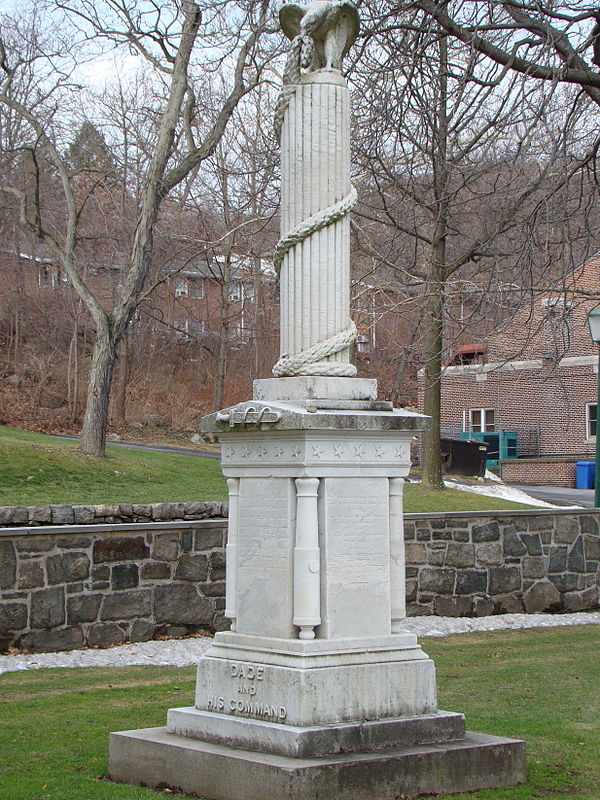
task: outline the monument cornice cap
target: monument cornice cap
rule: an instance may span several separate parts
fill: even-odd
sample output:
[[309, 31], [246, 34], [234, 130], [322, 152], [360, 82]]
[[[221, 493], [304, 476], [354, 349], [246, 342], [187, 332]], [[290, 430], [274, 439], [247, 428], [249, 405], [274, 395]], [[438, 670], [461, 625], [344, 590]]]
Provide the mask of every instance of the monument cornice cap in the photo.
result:
[[323, 68], [316, 71], [303, 73], [300, 77], [299, 84], [318, 84], [337, 85], [345, 87], [347, 83], [345, 78], [340, 71], [327, 68]]
[[336, 430], [355, 431], [421, 431], [429, 428], [430, 418], [420, 414], [399, 409], [380, 411], [332, 409], [317, 409], [310, 406], [305, 407], [289, 403], [273, 402], [247, 401], [206, 416], [201, 419], [201, 431], [221, 434], [232, 433], [238, 434], [248, 431], [288, 431], [293, 430], [316, 431]]

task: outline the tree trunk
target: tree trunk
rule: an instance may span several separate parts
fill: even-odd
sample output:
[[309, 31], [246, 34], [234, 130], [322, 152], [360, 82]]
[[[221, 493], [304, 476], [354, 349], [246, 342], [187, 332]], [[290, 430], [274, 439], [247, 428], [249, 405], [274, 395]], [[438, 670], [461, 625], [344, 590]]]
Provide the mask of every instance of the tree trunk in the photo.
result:
[[119, 348], [118, 361], [118, 383], [114, 407], [115, 411], [114, 415], [115, 421], [119, 424], [126, 424], [126, 405], [127, 389], [129, 377], [129, 350], [127, 333], [122, 338]]
[[435, 116], [434, 147], [432, 155], [434, 178], [435, 206], [435, 219], [431, 244], [431, 274], [427, 285], [428, 295], [426, 299], [428, 314], [427, 331], [425, 337], [425, 369], [424, 412], [431, 417], [431, 427], [424, 436], [422, 485], [432, 489], [444, 489], [443, 483], [440, 436], [441, 432], [441, 382], [443, 335], [444, 325], [443, 320], [447, 271], [446, 260], [446, 238], [448, 230], [449, 197], [448, 124], [447, 108], [448, 98], [448, 50], [446, 37], [441, 35], [439, 45], [440, 70], [438, 79], [439, 101]]
[[401, 393], [401, 388], [404, 382], [408, 350], [410, 344], [408, 341], [399, 355], [394, 376], [394, 381], [390, 395], [390, 400], [395, 407], [398, 404]]
[[443, 283], [439, 279], [439, 269], [435, 271], [429, 286], [426, 341], [425, 348], [425, 367], [424, 413], [431, 417], [431, 428], [424, 433], [422, 485], [432, 489], [443, 489], [440, 436], [441, 400], [441, 378], [443, 330]]
[[267, 340], [264, 331], [264, 316], [261, 275], [260, 270], [260, 258], [254, 258], [253, 278], [254, 294], [254, 362], [253, 379], [263, 378], [263, 367], [265, 352], [267, 349]]
[[78, 320], [77, 316], [75, 321], [74, 342], [74, 349], [73, 353], [74, 357], [73, 370], [72, 408], [70, 421], [72, 425], [77, 420], [79, 405], [80, 381], [80, 366], [78, 340]]
[[214, 398], [214, 411], [219, 410], [223, 408], [224, 402], [224, 390], [226, 374], [228, 337], [229, 333], [229, 322], [228, 318], [229, 310], [228, 295], [229, 285], [229, 281], [223, 281], [221, 289], [222, 296], [220, 312], [219, 335], [219, 341], [217, 357]]
[[111, 336], [103, 331], [98, 331], [94, 346], [88, 384], [87, 401], [82, 430], [80, 448], [85, 454], [101, 457], [105, 456], [105, 444], [111, 383], [116, 354], [116, 348], [117, 344]]

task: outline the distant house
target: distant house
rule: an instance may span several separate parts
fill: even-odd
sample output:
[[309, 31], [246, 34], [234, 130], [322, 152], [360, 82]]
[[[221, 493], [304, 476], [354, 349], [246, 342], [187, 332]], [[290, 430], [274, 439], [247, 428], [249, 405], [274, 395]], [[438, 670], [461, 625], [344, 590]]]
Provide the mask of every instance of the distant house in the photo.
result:
[[596, 440], [598, 351], [589, 334], [587, 314], [600, 303], [600, 254], [596, 254], [552, 289], [535, 293], [528, 298], [514, 315], [481, 341], [457, 349], [444, 371], [441, 385], [442, 401], [442, 429], [452, 435], [486, 437], [495, 448], [498, 465], [505, 481], [575, 486], [577, 461], [594, 461]]

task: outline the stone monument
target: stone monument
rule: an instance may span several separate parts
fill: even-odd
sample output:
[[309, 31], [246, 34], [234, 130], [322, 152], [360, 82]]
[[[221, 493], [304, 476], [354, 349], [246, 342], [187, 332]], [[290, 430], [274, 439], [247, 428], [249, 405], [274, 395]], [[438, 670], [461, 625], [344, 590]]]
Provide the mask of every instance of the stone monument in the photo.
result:
[[195, 706], [169, 710], [166, 727], [111, 734], [110, 775], [115, 780], [176, 788], [214, 800], [310, 800], [320, 798], [392, 800], [400, 795], [460, 791], [518, 783], [524, 779], [524, 743], [466, 732], [463, 715], [437, 709], [434, 665], [402, 623], [405, 616], [402, 487], [410, 466], [410, 440], [429, 420], [377, 400], [377, 381], [356, 378], [349, 351], [357, 331], [350, 317], [349, 212], [357, 196], [350, 182], [349, 93], [341, 71], [342, 60], [358, 33], [358, 14], [351, 2], [314, 2], [306, 6], [284, 5], [279, 16], [291, 44], [275, 119], [282, 152], [282, 234], [274, 259], [281, 278], [281, 355], [270, 379], [254, 382], [254, 399], [203, 418], [202, 429], [217, 434], [222, 443], [222, 466], [230, 490], [225, 612], [232, 629], [218, 634], [198, 665]]

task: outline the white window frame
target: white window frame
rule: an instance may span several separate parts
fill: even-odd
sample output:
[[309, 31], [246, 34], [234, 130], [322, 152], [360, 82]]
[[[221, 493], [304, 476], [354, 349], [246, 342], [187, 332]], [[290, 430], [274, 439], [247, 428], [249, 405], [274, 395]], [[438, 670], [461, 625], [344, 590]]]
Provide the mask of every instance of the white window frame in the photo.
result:
[[254, 303], [255, 299], [255, 284], [251, 281], [243, 281], [242, 285], [243, 298], [244, 302]]
[[242, 299], [242, 286], [240, 280], [234, 280], [229, 283], [228, 288], [228, 302], [240, 302]]
[[189, 296], [194, 299], [203, 299], [205, 291], [204, 282], [204, 277], [191, 277], [188, 282], [188, 286]]
[[174, 282], [174, 291], [175, 297], [188, 297], [189, 293], [189, 287], [188, 282], [186, 278], [179, 277], [175, 277]]
[[52, 277], [50, 271], [48, 267], [43, 265], [38, 268], [38, 287], [42, 289], [50, 288], [52, 285]]
[[[589, 402], [591, 403], [586, 403], [585, 410], [586, 438], [589, 440], [596, 440], [596, 430], [592, 434], [592, 423], [597, 430], [597, 402]], [[592, 407], [596, 407], [596, 412], [595, 419], [592, 420], [590, 412]]]
[[[473, 408], [468, 410], [469, 431], [473, 433], [492, 433], [496, 431], [495, 408], [482, 407], [480, 408]], [[473, 419], [474, 413], [479, 413], [480, 417], [480, 422], [476, 425], [474, 424]], [[493, 421], [490, 428], [490, 423], [488, 423], [487, 416], [491, 412]]]
[[368, 337], [363, 334], [358, 334], [356, 342], [357, 351], [361, 353], [368, 353], [371, 349], [371, 344]]
[[242, 339], [244, 334], [244, 328], [242, 322], [230, 322], [228, 329], [228, 337], [230, 341], [238, 341]]
[[175, 319], [173, 322], [173, 327], [178, 335], [187, 336], [189, 332], [189, 319]]

